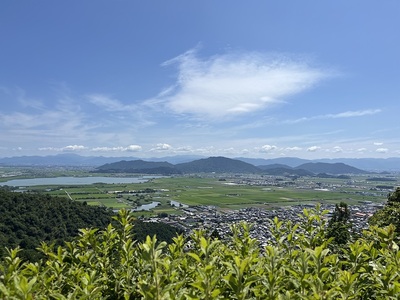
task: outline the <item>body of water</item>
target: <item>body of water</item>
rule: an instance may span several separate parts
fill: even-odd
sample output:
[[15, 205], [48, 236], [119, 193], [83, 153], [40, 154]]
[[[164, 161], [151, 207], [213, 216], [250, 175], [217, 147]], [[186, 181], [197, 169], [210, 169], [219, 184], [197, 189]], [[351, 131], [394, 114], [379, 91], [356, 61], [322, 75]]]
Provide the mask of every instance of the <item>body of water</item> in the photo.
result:
[[43, 178], [21, 179], [17, 179], [11, 180], [4, 182], [0, 182], [0, 186], [5, 186], [3, 185], [18, 187], [24, 187], [44, 185], [88, 185], [96, 183], [114, 184], [131, 183], [142, 183], [147, 181], [153, 178], [158, 178], [162, 176], [144, 176], [142, 177], [130, 177], [132, 178], [124, 177], [65, 177]]
[[147, 211], [156, 207], [157, 207], [157, 205], [161, 202], [152, 202], [148, 204], [145, 204], [141, 205], [134, 209], [131, 210], [133, 211], [143, 211], [143, 210]]
[[183, 204], [177, 201], [173, 200], [170, 201], [172, 207], [173, 206], [180, 208], [178, 207], [183, 208], [188, 208], [189, 206], [185, 204]]

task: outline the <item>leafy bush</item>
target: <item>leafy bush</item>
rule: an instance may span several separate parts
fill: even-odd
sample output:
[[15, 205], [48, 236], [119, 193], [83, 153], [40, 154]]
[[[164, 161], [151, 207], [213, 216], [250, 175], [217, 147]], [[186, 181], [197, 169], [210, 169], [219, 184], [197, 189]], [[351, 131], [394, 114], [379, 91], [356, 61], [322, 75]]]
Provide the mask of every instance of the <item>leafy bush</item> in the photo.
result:
[[387, 195], [387, 202], [383, 208], [374, 213], [374, 214], [369, 220], [369, 225], [374, 225], [380, 227], [384, 227], [393, 224], [395, 227], [398, 235], [400, 232], [400, 187], [397, 187], [395, 190]]
[[380, 228], [374, 227], [355, 242], [348, 244], [341, 259], [327, 248], [332, 239], [325, 239], [326, 222], [323, 216], [326, 212], [318, 209], [304, 210], [301, 223], [282, 222], [275, 218], [271, 223], [273, 238], [267, 246], [261, 247], [249, 234], [249, 225], [245, 223], [233, 225], [231, 239], [226, 242], [208, 237], [201, 231], [197, 231], [188, 239], [178, 235], [170, 245], [164, 242], [158, 243], [156, 237], [148, 237], [143, 243], [136, 242], [131, 235], [133, 217], [126, 211], [121, 211], [117, 219], [120, 225], [116, 227], [110, 225], [103, 230], [93, 229], [82, 229], [78, 238], [62, 247], [55, 247], [42, 243], [41, 248], [47, 259], [37, 263], [22, 262], [18, 255], [19, 249], [9, 250], [0, 267], [0, 298], [5, 299], [397, 299], [400, 292], [399, 274], [400, 254], [395, 239], [394, 227]]

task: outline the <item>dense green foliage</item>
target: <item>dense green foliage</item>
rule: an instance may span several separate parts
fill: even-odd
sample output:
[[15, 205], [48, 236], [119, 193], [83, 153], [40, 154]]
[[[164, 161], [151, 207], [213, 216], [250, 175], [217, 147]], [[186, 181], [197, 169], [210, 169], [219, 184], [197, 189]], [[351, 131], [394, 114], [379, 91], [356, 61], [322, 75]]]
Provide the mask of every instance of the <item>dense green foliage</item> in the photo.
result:
[[[72, 238], [77, 236], [80, 228], [105, 228], [112, 220], [112, 218], [115, 214], [112, 210], [97, 206], [90, 206], [83, 203], [60, 197], [52, 197], [48, 195], [29, 193], [21, 193], [11, 192], [4, 189], [0, 189], [0, 258], [6, 254], [5, 247], [14, 248], [18, 246], [22, 249], [20, 254], [24, 259], [35, 260], [39, 259], [42, 255], [36, 249], [43, 242], [53, 242], [57, 245], [63, 245], [65, 241], [71, 241]], [[148, 234], [152, 235], [156, 234], [161, 241], [166, 241], [171, 242], [178, 230], [171, 226], [163, 224], [153, 223], [145, 223], [135, 219], [134, 233], [137, 240], [143, 241]]]
[[400, 233], [400, 187], [397, 187], [393, 192], [388, 194], [387, 197], [388, 200], [386, 204], [383, 209], [381, 209], [374, 214], [369, 220], [370, 225], [375, 225], [381, 227], [387, 226], [391, 224], [395, 226], [397, 233]]
[[351, 223], [349, 222], [350, 216], [350, 211], [347, 204], [343, 202], [339, 203], [341, 204], [336, 204], [333, 214], [328, 223], [327, 230], [327, 238], [333, 238], [334, 244], [338, 245], [342, 245], [346, 244], [349, 240], [351, 236], [350, 231], [351, 227]]
[[249, 235], [249, 226], [245, 223], [233, 225], [231, 239], [226, 242], [206, 237], [202, 231], [197, 231], [187, 240], [178, 235], [171, 244], [157, 243], [156, 237], [148, 237], [144, 243], [136, 242], [131, 235], [132, 215], [122, 210], [118, 218], [120, 226], [115, 227], [111, 225], [102, 230], [91, 229], [81, 230], [79, 238], [55, 249], [45, 244], [40, 246], [47, 259], [37, 263], [23, 263], [18, 257], [18, 250], [11, 250], [0, 266], [0, 298], [9, 299], [397, 299], [400, 292], [399, 272], [400, 256], [395, 239], [394, 226], [384, 229], [376, 227], [365, 233], [356, 241], [349, 244], [341, 259], [327, 247], [331, 241], [325, 238], [326, 221], [318, 207], [314, 210], [304, 210], [301, 223], [295, 225], [289, 221], [283, 223], [276, 218], [270, 223], [274, 239], [263, 248]]
[[390, 205], [396, 203], [400, 203], [400, 187], [397, 187], [394, 192], [388, 194], [387, 199], [388, 197], [388, 205]]
[[136, 219], [133, 222], [132, 234], [135, 240], [140, 241], [145, 241], [148, 236], [152, 236], [156, 235], [159, 242], [163, 242], [172, 243], [174, 238], [179, 234], [183, 233], [179, 228], [174, 227], [167, 224], [155, 222], [146, 222]]
[[51, 242], [55, 242], [60, 245], [78, 235], [79, 228], [95, 227], [102, 228], [106, 226], [110, 223], [113, 214], [110, 210], [100, 207], [94, 207], [86, 205], [83, 203], [71, 201], [65, 198], [39, 194], [10, 192], [0, 188], [0, 257], [5, 254], [4, 246], [11, 248], [19, 246], [23, 249], [22, 256], [31, 259], [39, 253], [34, 249], [39, 246], [42, 241]]

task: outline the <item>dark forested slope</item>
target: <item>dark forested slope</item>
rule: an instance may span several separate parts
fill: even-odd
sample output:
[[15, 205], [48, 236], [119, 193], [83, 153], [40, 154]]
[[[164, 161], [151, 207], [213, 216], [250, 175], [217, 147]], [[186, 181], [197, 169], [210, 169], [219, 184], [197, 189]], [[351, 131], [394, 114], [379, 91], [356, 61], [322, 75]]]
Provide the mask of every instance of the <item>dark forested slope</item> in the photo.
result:
[[177, 174], [181, 172], [176, 169], [174, 165], [167, 162], [153, 162], [140, 160], [126, 161], [124, 160], [119, 162], [109, 163], [101, 166], [96, 169], [96, 172], [117, 173], [129, 173], [152, 174], [161, 174], [165, 175], [170, 174]]
[[101, 207], [93, 207], [61, 197], [52, 197], [48, 195], [10, 192], [0, 188], [0, 257], [4, 252], [4, 247], [14, 247], [19, 246], [24, 249], [24, 254], [27, 256], [35, 255], [35, 248], [38, 247], [41, 241], [54, 242], [61, 244], [72, 237], [77, 235], [80, 228], [95, 227], [102, 228], [111, 222], [112, 211]]
[[[19, 246], [23, 249], [22, 254], [23, 257], [31, 260], [37, 259], [39, 254], [35, 249], [39, 246], [42, 241], [49, 242], [54, 242], [60, 245], [78, 235], [79, 229], [84, 228], [105, 228], [108, 224], [112, 222], [113, 211], [102, 207], [85, 205], [85, 203], [76, 202], [65, 198], [51, 196], [42, 194], [22, 193], [11, 192], [0, 188], [0, 258], [5, 254], [5, 247], [12, 248]], [[134, 234], [138, 240], [142, 240], [147, 234], [151, 235], [155, 234], [160, 237], [160, 240], [170, 241], [177, 234], [177, 229], [165, 224], [154, 223], [150, 225], [144, 223], [136, 219], [133, 229]]]

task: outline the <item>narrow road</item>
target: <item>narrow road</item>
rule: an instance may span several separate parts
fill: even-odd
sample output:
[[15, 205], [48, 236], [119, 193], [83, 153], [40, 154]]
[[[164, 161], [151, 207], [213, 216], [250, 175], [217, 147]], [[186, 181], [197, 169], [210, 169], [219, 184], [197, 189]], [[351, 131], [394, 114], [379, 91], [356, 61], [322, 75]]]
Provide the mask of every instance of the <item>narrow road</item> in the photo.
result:
[[73, 200], [69, 193], [68, 193], [66, 189], [65, 191], [70, 200]]

